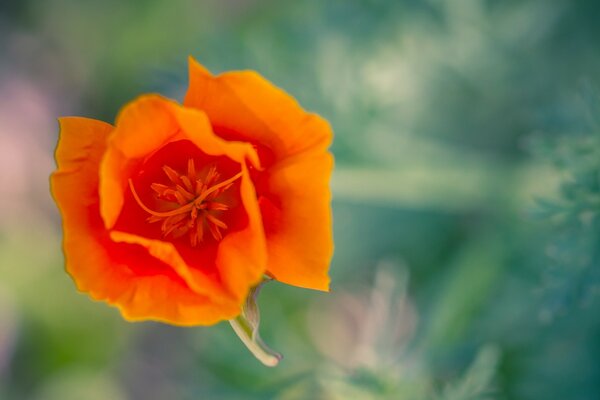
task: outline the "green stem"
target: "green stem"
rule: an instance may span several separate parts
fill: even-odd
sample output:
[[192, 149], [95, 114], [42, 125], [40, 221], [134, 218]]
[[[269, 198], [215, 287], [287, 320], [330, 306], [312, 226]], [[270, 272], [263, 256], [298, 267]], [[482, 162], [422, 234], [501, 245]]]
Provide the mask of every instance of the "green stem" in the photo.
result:
[[272, 367], [276, 366], [282, 358], [282, 355], [270, 349], [261, 339], [258, 332], [260, 321], [260, 315], [256, 300], [259, 293], [263, 285], [271, 279], [266, 277], [264, 280], [251, 290], [242, 309], [242, 313], [235, 318], [228, 321], [237, 335], [255, 357], [266, 366]]
[[253, 334], [249, 323], [244, 317], [239, 316], [229, 321], [234, 331], [252, 354], [262, 363], [266, 366], [273, 367], [277, 366], [282, 357], [283, 356], [267, 347], [257, 334]]

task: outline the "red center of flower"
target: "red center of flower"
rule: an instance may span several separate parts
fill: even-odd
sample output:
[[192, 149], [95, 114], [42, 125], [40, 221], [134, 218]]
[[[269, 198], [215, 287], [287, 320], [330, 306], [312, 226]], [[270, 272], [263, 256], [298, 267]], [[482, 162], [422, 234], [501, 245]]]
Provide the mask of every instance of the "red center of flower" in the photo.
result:
[[205, 226], [209, 230], [213, 238], [218, 241], [222, 239], [222, 231], [229, 227], [219, 218], [221, 213], [228, 210], [229, 206], [221, 201], [217, 201], [219, 196], [229, 189], [242, 174], [241, 172], [226, 180], [220, 180], [220, 176], [215, 166], [210, 167], [204, 176], [196, 171], [194, 160], [189, 158], [186, 173], [181, 174], [165, 164], [162, 169], [170, 181], [168, 185], [153, 182], [150, 186], [157, 198], [167, 203], [168, 209], [164, 211], [155, 211], [146, 206], [141, 200], [134, 187], [131, 178], [128, 183], [134, 198], [139, 206], [151, 216], [146, 220], [150, 223], [162, 222], [161, 230], [164, 237], [170, 236], [176, 238], [188, 234], [191, 246], [196, 246], [203, 241]]

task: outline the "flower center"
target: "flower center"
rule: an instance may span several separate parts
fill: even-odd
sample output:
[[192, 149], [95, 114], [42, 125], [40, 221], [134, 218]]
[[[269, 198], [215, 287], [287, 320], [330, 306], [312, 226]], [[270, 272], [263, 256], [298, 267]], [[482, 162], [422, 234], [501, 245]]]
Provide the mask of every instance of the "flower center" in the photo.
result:
[[205, 228], [207, 228], [214, 239], [218, 241], [222, 239], [222, 230], [227, 230], [227, 225], [218, 217], [222, 212], [228, 210], [229, 206], [216, 200], [219, 196], [229, 189], [242, 174], [241, 172], [226, 180], [220, 181], [220, 175], [217, 171], [215, 166], [210, 167], [202, 179], [197, 172], [193, 159], [189, 159], [187, 165], [187, 172], [183, 175], [168, 166], [163, 166], [163, 170], [171, 183], [168, 185], [153, 182], [150, 186], [157, 198], [171, 204], [172, 208], [168, 211], [160, 212], [152, 210], [143, 203], [134, 188], [132, 180], [129, 178], [129, 185], [134, 198], [139, 206], [151, 216], [146, 220], [150, 223], [162, 222], [161, 229], [163, 236], [177, 238], [188, 234], [191, 246], [195, 247], [203, 241]]

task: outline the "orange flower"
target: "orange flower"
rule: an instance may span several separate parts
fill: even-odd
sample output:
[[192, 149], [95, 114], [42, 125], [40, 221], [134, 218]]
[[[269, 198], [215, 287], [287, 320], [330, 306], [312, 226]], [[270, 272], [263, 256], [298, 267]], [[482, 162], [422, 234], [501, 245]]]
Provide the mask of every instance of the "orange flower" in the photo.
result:
[[214, 76], [190, 58], [190, 85], [183, 106], [157, 95], [145, 95], [126, 105], [120, 113], [114, 126], [96, 120], [74, 117], [60, 118], [60, 137], [56, 153], [58, 168], [51, 178], [51, 190], [62, 214], [66, 268], [80, 290], [118, 307], [125, 318], [131, 320], [154, 319], [180, 325], [206, 325], [237, 316], [249, 291], [265, 274], [287, 284], [319, 290], [329, 290], [327, 272], [333, 248], [331, 228], [329, 181], [333, 160], [327, 151], [332, 135], [329, 125], [319, 116], [305, 112], [294, 99], [253, 72], [232, 72]]

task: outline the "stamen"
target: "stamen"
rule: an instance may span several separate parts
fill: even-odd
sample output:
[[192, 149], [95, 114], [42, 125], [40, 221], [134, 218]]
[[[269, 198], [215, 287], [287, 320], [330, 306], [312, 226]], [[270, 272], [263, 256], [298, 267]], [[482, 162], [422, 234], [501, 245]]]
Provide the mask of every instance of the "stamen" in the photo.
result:
[[226, 186], [227, 186], [228, 189], [234, 181], [238, 179], [242, 176], [242, 171], [231, 178], [218, 184], [211, 187], [207, 190], [202, 193], [195, 201], [197, 203], [202, 202], [205, 198], [206, 200], [207, 196], [219, 189]]
[[151, 185], [151, 189], [155, 191], [159, 196], [164, 196], [165, 192], [170, 189], [169, 188], [168, 186], [157, 183], [152, 183]]
[[164, 165], [166, 166], [163, 166], [163, 170], [172, 183], [177, 184], [181, 184], [181, 182], [179, 174], [174, 170], [168, 166]]
[[207, 206], [206, 206], [208, 210], [219, 211], [225, 211], [229, 209], [229, 206], [226, 205], [222, 203], [214, 202], [208, 202]]
[[204, 188], [204, 186], [202, 180], [198, 179], [197, 181], [196, 179], [196, 183], [195, 192], [198, 193], [199, 193], [203, 192]]
[[216, 181], [217, 181], [220, 175], [218, 174], [215, 166], [212, 166], [209, 170], [206, 177], [205, 178], [205, 183], [206, 187], [210, 187]]
[[146, 219], [150, 223], [162, 222], [161, 229], [163, 236], [170, 236], [176, 238], [188, 233], [191, 247], [195, 247], [203, 241], [205, 225], [209, 230], [212, 237], [219, 242], [223, 237], [221, 230], [225, 230], [229, 227], [218, 217], [219, 213], [226, 211], [230, 209], [229, 205], [214, 200], [220, 195], [230, 188], [242, 175], [242, 171], [227, 180], [217, 183], [220, 175], [214, 165], [209, 168], [204, 178], [198, 178], [193, 158], [187, 161], [187, 170], [185, 174], [180, 174], [172, 168], [165, 165], [162, 169], [172, 184], [171, 186], [157, 183], [151, 183], [150, 187], [159, 199], [173, 203], [176, 207], [172, 210], [161, 212], [153, 210], [143, 203], [135, 188], [131, 179], [127, 180], [135, 202], [151, 216]]
[[196, 179], [196, 175], [195, 166], [193, 159], [190, 159], [189, 158], [187, 167], [188, 175], [191, 180], [195, 180]]
[[206, 217], [208, 221], [212, 222], [212, 223], [220, 228], [225, 229], [227, 229], [227, 225], [217, 218], [210, 214], [207, 214]]
[[176, 215], [186, 212], [190, 211], [194, 206], [194, 202], [190, 202], [184, 206], [171, 211], [165, 212], [160, 212], [154, 211], [149, 208], [142, 202], [135, 189], [133, 183], [131, 179], [129, 179], [128, 182], [134, 198], [140, 207], [153, 216], [163, 218], [165, 218]]
[[216, 225], [212, 224], [208, 224], [209, 228], [210, 231], [214, 239], [218, 241], [222, 239], [222, 235], [219, 229]]
[[191, 192], [187, 190], [180, 185], [176, 185], [177, 192], [187, 199], [186, 203], [195, 198], [195, 196], [191, 190]]
[[180, 178], [184, 184], [188, 191], [194, 191], [194, 188], [190, 180], [187, 176], [181, 176]]
[[204, 234], [203, 227], [203, 221], [201, 221], [197, 224], [196, 229], [196, 234], [198, 241], [202, 241], [203, 239], [203, 232]]

